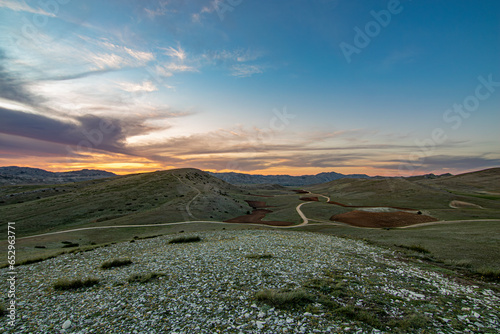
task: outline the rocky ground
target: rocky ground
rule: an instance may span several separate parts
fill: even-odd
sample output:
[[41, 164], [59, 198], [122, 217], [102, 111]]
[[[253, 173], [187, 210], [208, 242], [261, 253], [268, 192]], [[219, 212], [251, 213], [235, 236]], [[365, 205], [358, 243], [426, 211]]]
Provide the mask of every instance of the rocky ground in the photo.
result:
[[[248, 230], [197, 233], [203, 239], [199, 242], [170, 244], [173, 235], [112, 245], [81, 253], [68, 254], [34, 264], [18, 267], [16, 286], [17, 308], [15, 327], [10, 326], [5, 315], [0, 318], [0, 333], [283, 333], [379, 333], [383, 332], [434, 333], [498, 333], [500, 294], [479, 284], [451, 278], [426, 268], [421, 264], [398, 260], [392, 252], [362, 242], [315, 234], [287, 231]], [[99, 283], [91, 287], [64, 291], [55, 290], [53, 284], [59, 279], [84, 279], [90, 277], [98, 279]], [[104, 261], [128, 257], [133, 264], [104, 270], [100, 268]], [[273, 292], [279, 296], [297, 292], [300, 297], [291, 301], [265, 299]], [[7, 268], [0, 270], [2, 291], [8, 291]], [[6, 294], [2, 294], [5, 306], [8, 301]], [[261, 298], [255, 298], [259, 290]]]

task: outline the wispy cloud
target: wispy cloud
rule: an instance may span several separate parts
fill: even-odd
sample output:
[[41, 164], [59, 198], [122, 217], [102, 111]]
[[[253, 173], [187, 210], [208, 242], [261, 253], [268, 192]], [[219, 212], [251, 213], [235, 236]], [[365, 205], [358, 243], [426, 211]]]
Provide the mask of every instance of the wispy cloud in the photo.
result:
[[120, 88], [125, 91], [130, 92], [150, 92], [157, 91], [158, 89], [154, 84], [152, 81], [145, 81], [141, 83], [127, 82], [119, 82], [117, 83]]
[[265, 68], [261, 65], [260, 65], [238, 64], [240, 65], [233, 65], [231, 69], [231, 75], [234, 76], [242, 78], [252, 76], [256, 74], [260, 74], [263, 73], [263, 68]]
[[181, 48], [183, 47], [179, 46], [176, 48], [172, 47], [164, 48], [160, 48], [164, 50], [164, 54], [177, 60], [182, 62], [183, 61], [186, 59], [186, 52]]
[[13, 0], [4, 0], [0, 2], [0, 8], [7, 8], [14, 11], [18, 11], [47, 16], [54, 17], [56, 16], [52, 13], [49, 13], [42, 9], [29, 6], [25, 1]]

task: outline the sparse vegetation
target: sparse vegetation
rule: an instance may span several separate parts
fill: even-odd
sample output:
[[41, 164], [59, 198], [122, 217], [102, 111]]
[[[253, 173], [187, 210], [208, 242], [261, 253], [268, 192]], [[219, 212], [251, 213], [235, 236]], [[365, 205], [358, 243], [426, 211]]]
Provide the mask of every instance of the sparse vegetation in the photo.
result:
[[132, 264], [132, 261], [128, 258], [124, 258], [122, 259], [115, 259], [102, 263], [100, 267], [102, 269], [108, 269], [118, 267], [126, 266]]
[[129, 277], [128, 280], [129, 283], [146, 283], [164, 276], [166, 275], [163, 273], [151, 272], [153, 273], [145, 274], [134, 274]]
[[284, 291], [280, 290], [269, 289], [265, 290], [261, 290], [254, 295], [256, 299], [277, 308], [290, 308], [294, 306], [304, 305], [313, 301], [314, 300], [313, 296], [304, 290], [300, 289], [296, 290], [286, 290]]
[[173, 239], [172, 239], [167, 243], [171, 244], [180, 243], [185, 243], [198, 242], [202, 240], [199, 236], [180, 236], [182, 237], [177, 237]]
[[408, 245], [410, 246], [404, 245], [395, 245], [395, 246], [409, 250], [415, 251], [421, 253], [428, 254], [432, 253], [421, 245]]
[[96, 278], [87, 278], [85, 279], [76, 279], [72, 280], [66, 279], [60, 279], [56, 281], [53, 285], [54, 290], [74, 290], [78, 289], [91, 287], [98, 284], [99, 280]]
[[500, 270], [489, 267], [480, 267], [480, 268], [474, 271], [474, 273], [489, 281], [493, 281], [500, 282]]
[[79, 247], [79, 244], [77, 243], [69, 243], [64, 245], [63, 244], [62, 248], [68, 248]]
[[269, 253], [264, 253], [262, 254], [249, 254], [245, 255], [246, 258], [253, 259], [268, 259], [273, 258], [273, 255]]

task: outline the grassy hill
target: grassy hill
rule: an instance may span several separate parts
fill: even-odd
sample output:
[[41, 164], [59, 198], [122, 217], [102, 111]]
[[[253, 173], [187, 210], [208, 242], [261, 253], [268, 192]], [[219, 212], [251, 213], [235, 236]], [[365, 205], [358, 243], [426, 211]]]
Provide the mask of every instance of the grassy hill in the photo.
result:
[[5, 230], [7, 221], [16, 222], [19, 236], [79, 227], [108, 225], [147, 224], [203, 219], [225, 220], [250, 209], [247, 203], [239, 199], [244, 192], [236, 187], [196, 169], [178, 169], [169, 171], [130, 175], [55, 186], [21, 186], [1, 187], [2, 203], [0, 203], [1, 229]]

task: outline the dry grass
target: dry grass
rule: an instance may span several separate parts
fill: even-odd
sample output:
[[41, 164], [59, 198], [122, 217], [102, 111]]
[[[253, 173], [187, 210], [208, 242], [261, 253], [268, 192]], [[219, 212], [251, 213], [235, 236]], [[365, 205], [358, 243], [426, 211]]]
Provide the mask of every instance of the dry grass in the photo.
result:
[[289, 308], [293, 306], [301, 305], [309, 303], [313, 301], [314, 297], [306, 291], [301, 289], [297, 290], [285, 291], [270, 289], [262, 290], [256, 293], [255, 298], [258, 300], [277, 308]]
[[201, 241], [201, 238], [198, 236], [184, 236], [180, 237], [177, 237], [173, 239], [172, 239], [168, 242], [169, 244], [180, 243], [184, 243], [197, 242]]
[[104, 262], [100, 267], [102, 269], [107, 269], [124, 266], [132, 264], [132, 262], [131, 260], [127, 258], [122, 258], [124, 259], [115, 259], [108, 261]]
[[99, 280], [96, 278], [87, 278], [85, 279], [76, 279], [72, 280], [66, 279], [60, 279], [56, 281], [53, 285], [54, 290], [74, 290], [84, 288], [91, 287], [98, 284]]

